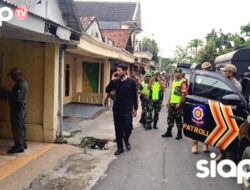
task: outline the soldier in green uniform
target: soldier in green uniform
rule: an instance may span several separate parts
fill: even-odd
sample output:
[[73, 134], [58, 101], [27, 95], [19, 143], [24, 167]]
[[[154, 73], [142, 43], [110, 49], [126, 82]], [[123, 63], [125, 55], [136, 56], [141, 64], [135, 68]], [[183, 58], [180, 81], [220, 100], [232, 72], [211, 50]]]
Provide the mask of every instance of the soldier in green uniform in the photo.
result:
[[172, 85], [168, 103], [167, 102], [168, 112], [168, 117], [167, 121], [168, 123], [168, 127], [166, 133], [163, 134], [162, 137], [172, 137], [172, 129], [174, 126], [174, 122], [176, 122], [176, 125], [178, 129], [178, 131], [176, 139], [178, 140], [182, 138], [182, 104], [184, 100], [185, 96], [187, 92], [187, 84], [185, 80], [185, 79], [182, 78], [182, 70], [178, 68], [174, 71], [175, 78], [172, 83]]
[[150, 123], [150, 111], [152, 106], [152, 102], [150, 96], [151, 98], [151, 90], [149, 85], [151, 80], [152, 75], [151, 73], [147, 73], [144, 75], [144, 79], [140, 84], [139, 90], [141, 103], [142, 110], [140, 122], [146, 130], [149, 127]]
[[11, 78], [15, 83], [15, 84], [10, 92], [6, 91], [5, 90], [6, 98], [7, 99], [8, 99], [10, 110], [11, 127], [13, 139], [14, 139], [14, 146], [6, 153], [21, 153], [25, 151], [23, 150], [28, 148], [27, 147], [25, 136], [26, 129], [25, 125], [26, 111], [27, 113], [26, 102], [26, 98], [28, 90], [28, 83], [24, 80], [22, 76], [22, 72], [18, 69], [17, 68], [13, 68], [9, 73], [7, 76], [11, 76]]
[[152, 106], [149, 107], [149, 122], [148, 120], [149, 126], [148, 124], [147, 129], [152, 129], [152, 124], [153, 122], [153, 127], [154, 129], [158, 129], [157, 125], [159, 118], [159, 114], [161, 110], [164, 93], [165, 87], [166, 87], [164, 82], [160, 79], [160, 71], [155, 71], [154, 74], [153, 78], [149, 86], [150, 86], [151, 92], [151, 96], [150, 98], [152, 102]]

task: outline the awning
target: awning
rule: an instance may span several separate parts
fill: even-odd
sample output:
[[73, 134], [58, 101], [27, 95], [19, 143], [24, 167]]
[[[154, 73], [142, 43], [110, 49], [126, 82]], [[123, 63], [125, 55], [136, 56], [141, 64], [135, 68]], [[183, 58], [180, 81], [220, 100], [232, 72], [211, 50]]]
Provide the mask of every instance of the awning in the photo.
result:
[[102, 58], [115, 59], [120, 60], [127, 63], [134, 63], [135, 57], [134, 55], [126, 51], [109, 45], [96, 40], [92, 38], [88, 35], [87, 34], [83, 34], [78, 45], [73, 47], [69, 47], [67, 51], [74, 53], [91, 56], [98, 58]]

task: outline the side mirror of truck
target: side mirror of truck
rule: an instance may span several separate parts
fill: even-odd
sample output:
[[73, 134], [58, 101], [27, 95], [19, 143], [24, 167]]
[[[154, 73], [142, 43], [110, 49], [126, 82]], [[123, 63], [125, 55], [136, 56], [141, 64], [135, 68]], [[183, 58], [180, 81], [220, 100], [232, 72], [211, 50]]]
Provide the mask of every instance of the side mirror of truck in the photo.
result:
[[237, 106], [237, 105], [241, 104], [242, 101], [240, 97], [236, 94], [228, 94], [230, 95], [226, 95], [222, 97], [220, 101], [224, 104], [227, 105]]

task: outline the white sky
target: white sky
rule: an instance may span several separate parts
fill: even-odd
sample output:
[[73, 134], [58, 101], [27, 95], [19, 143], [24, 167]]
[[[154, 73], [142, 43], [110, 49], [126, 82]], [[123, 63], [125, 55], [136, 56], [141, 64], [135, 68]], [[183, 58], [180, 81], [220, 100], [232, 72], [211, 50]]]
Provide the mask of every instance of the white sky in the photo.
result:
[[[140, 0], [141, 4], [142, 20], [142, 25], [144, 32], [146, 35], [155, 39], [160, 47], [163, 56], [168, 57], [173, 57], [175, 48], [177, 45], [186, 46], [189, 41], [195, 38], [203, 39], [214, 27], [217, 31], [221, 28], [223, 32], [240, 33], [240, 26], [247, 24], [250, 20], [250, 0]], [[110, 0], [113, 1], [137, 1], [135, 0]], [[111, 1], [109, 0], [98, 0], [101, 1]]]

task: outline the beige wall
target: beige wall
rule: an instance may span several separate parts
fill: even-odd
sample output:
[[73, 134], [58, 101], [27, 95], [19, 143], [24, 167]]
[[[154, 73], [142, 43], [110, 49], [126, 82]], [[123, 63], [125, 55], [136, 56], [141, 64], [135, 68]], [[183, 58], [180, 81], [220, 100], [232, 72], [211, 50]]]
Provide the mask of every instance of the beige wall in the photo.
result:
[[[64, 104], [66, 104], [72, 102], [73, 102], [73, 88], [75, 77], [75, 75], [73, 74], [75, 70], [74, 65], [75, 67], [74, 62], [74, 57], [71, 55], [67, 53], [65, 53], [64, 65], [65, 71], [63, 73], [63, 88]], [[65, 96], [65, 79], [66, 65], [70, 65], [70, 91], [69, 96]]]
[[[27, 140], [52, 142], [55, 138], [55, 134], [52, 129], [56, 127], [56, 118], [53, 117], [56, 115], [55, 98], [51, 96], [56, 95], [55, 90], [58, 89], [53, 89], [55, 84], [55, 76], [51, 76], [56, 74], [55, 68], [56, 54], [59, 48], [54, 45], [36, 42], [32, 42], [17, 40], [1, 39], [0, 54], [0, 58], [3, 69], [2, 74], [5, 76], [12, 67], [17, 67], [23, 71], [23, 74], [29, 85], [29, 89], [27, 99], [28, 110], [26, 123], [27, 123]], [[9, 110], [7, 102], [0, 100], [0, 137], [11, 137]], [[2, 85], [10, 90], [14, 84], [9, 77], [4, 77], [3, 78]], [[44, 134], [45, 127], [43, 122], [46, 122], [46, 128], [54, 134]], [[47, 102], [51, 97], [50, 105], [45, 106], [46, 100]], [[52, 114], [50, 117], [43, 113], [48, 113]], [[50, 97], [46, 96], [50, 93]], [[51, 111], [51, 103], [53, 107]], [[49, 121], [43, 118], [48, 118]], [[50, 136], [48, 138], [44, 136]]]
[[[79, 102], [79, 98], [78, 94], [80, 93], [84, 93], [82, 89], [82, 81], [83, 73], [82, 66], [82, 62], [84, 62], [104, 64], [104, 74], [103, 79], [100, 80], [102, 87], [103, 91], [99, 93], [102, 97], [102, 99], [104, 98], [105, 94], [104, 90], [109, 81], [110, 71], [110, 64], [108, 59], [100, 59], [92, 57], [89, 57], [85, 55], [80, 55], [67, 52], [65, 54], [65, 65], [69, 63], [71, 68], [70, 87], [70, 96], [66, 97], [65, 96], [65, 88], [64, 90], [63, 95], [64, 93], [64, 104], [67, 104], [73, 102]], [[63, 78], [64, 85], [63, 86], [65, 87], [65, 75]], [[99, 75], [100, 77], [100, 72]]]
[[84, 58], [78, 55], [66, 52], [65, 55], [64, 64], [64, 68], [66, 68], [66, 65], [69, 64], [70, 66], [70, 94], [69, 96], [65, 96], [65, 70], [63, 73], [63, 91], [64, 101], [63, 99], [64, 104], [66, 104], [77, 101], [77, 94], [78, 92], [82, 92], [82, 64], [81, 64]]
[[97, 40], [101, 41], [102, 43], [103, 41], [102, 36], [97, 22], [96, 19], [88, 29], [86, 32], [90, 35]]

